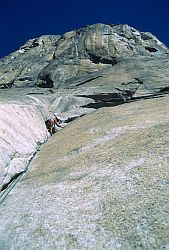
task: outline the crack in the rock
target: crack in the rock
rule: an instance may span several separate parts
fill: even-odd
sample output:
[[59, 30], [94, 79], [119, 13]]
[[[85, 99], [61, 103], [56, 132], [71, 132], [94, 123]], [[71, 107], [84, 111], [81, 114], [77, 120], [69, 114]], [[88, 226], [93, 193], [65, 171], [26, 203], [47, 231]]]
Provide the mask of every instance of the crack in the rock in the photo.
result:
[[79, 97], [84, 97], [89, 98], [94, 100], [96, 102], [92, 102], [82, 106], [80, 107], [85, 108], [92, 108], [97, 109], [103, 107], [110, 107], [119, 105], [135, 101], [142, 99], [150, 99], [163, 97], [164, 95], [169, 93], [169, 87], [166, 87], [161, 90], [161, 91], [153, 93], [154, 94], [140, 96], [136, 97], [133, 97], [134, 93], [136, 92], [138, 88], [137, 88], [130, 90], [120, 90], [119, 88], [115, 88], [120, 91], [122, 92], [116, 93], [102, 93], [98, 94], [80, 95], [76, 95]]
[[86, 83], [94, 80], [103, 76], [95, 76], [97, 77], [93, 77], [82, 82], [76, 85], [76, 87], [80, 86]]
[[159, 50], [153, 47], [144, 46], [146, 47], [144, 48], [150, 52], [157, 52]]
[[11, 177], [10, 181], [4, 184], [3, 185], [0, 191], [1, 192], [5, 190], [7, 188], [8, 188], [9, 185], [22, 174], [26, 171], [22, 171], [22, 172], [17, 173]]
[[92, 102], [82, 106], [80, 107], [84, 108], [92, 108], [97, 109], [103, 107], [107, 107], [116, 106], [122, 104], [128, 100], [131, 99], [132, 95], [136, 92], [134, 91], [122, 91], [118, 93], [103, 93], [87, 95], [78, 95], [78, 97], [84, 97], [89, 98], [94, 100], [96, 102]]
[[169, 91], [169, 86], [163, 88], [161, 88], [158, 93], [168, 93]]
[[143, 84], [143, 80], [142, 82], [139, 78], [133, 78], [138, 82], [136, 83]]
[[98, 109], [104, 107], [110, 107], [120, 105], [124, 103], [125, 103], [125, 101], [121, 101], [121, 103], [118, 99], [117, 101], [111, 102], [99, 102], [91, 103], [81, 106], [83, 108], [91, 108]]
[[64, 121], [65, 123], [69, 123], [76, 119], [81, 117], [85, 115], [86, 114], [82, 114], [82, 115], [71, 117], [69, 117], [65, 120]]
[[[82, 106], [80, 107], [85, 108], [92, 108], [97, 109], [103, 107], [110, 107], [120, 105], [126, 103], [133, 102], [142, 99], [150, 99], [163, 97], [164, 95], [168, 94], [169, 90], [169, 87], [165, 87], [160, 90], [154, 94], [142, 96], [134, 97], [133, 96], [137, 89], [127, 90], [123, 90], [116, 88], [118, 90], [122, 92], [116, 93], [104, 93], [84, 95], [75, 95], [79, 97], [84, 97], [92, 99], [95, 101]], [[38, 148], [33, 155], [28, 164], [24, 170], [12, 176], [9, 182], [5, 183], [2, 187], [0, 191], [1, 192], [3, 193], [0, 197], [0, 204], [1, 204], [10, 191], [6, 191], [8, 192], [4, 196], [4, 192], [9, 189], [13, 182], [17, 182], [22, 175], [27, 171], [29, 166], [35, 155], [39, 149], [40, 148]], [[63, 122], [68, 123], [69, 123], [76, 119], [85, 115], [85, 114], [82, 115], [73, 117], [69, 117]], [[140, 84], [144, 84], [143, 83], [140, 79], [136, 78], [135, 78]]]
[[2, 187], [0, 191], [0, 206], [5, 199], [9, 193], [13, 188], [22, 176], [25, 172], [26, 173], [29, 167], [37, 152], [38, 151], [39, 151], [40, 146], [46, 142], [46, 141], [42, 143], [41, 143], [34, 153], [33, 154], [30, 160], [29, 159], [29, 163], [26, 166], [24, 170], [18, 173], [14, 174], [11, 178], [9, 182], [5, 183]]
[[112, 93], [100, 93], [96, 94], [82, 95], [76, 95], [79, 97], [84, 97], [92, 99], [96, 101], [97, 102], [111, 102], [124, 101], [128, 98], [126, 97], [130, 97], [136, 92], [131, 90], [132, 91], [127, 90], [126, 92], [124, 89], [124, 91]]

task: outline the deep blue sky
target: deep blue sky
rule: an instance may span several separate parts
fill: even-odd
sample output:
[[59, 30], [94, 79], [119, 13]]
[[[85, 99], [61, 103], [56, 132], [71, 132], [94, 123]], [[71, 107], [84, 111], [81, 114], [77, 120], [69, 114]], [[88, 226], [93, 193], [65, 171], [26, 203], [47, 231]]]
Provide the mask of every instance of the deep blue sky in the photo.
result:
[[85, 26], [85, 25], [97, 23], [117, 23], [128, 24], [142, 31], [149, 31], [155, 35], [169, 47], [169, 0], [82, 0], [15, 0], [0, 0], [0, 58], [16, 50], [28, 40], [28, 39], [40, 36], [46, 34], [62, 34], [68, 31]]

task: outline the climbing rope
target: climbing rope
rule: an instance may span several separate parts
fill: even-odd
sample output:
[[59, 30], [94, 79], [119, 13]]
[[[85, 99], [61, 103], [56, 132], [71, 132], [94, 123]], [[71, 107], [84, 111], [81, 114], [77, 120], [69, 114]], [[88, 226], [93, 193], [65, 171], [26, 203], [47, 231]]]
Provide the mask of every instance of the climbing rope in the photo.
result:
[[25, 168], [23, 172], [22, 172], [8, 185], [6, 189], [0, 193], [0, 205], [1, 205], [8, 195], [19, 181], [21, 178], [27, 171], [35, 156], [39, 150], [39, 149], [47, 140], [45, 141], [40, 145], [39, 146], [32, 156], [28, 164]]
[[8, 188], [5, 188], [2, 192], [1, 190], [0, 197], [0, 205], [1, 205], [8, 195], [18, 182], [21, 178], [27, 171], [30, 165], [36, 154], [39, 150], [39, 148], [49, 139], [46, 139], [41, 145], [40, 144], [38, 148], [37, 146], [37, 149], [32, 156], [28, 164], [24, 170], [24, 171], [19, 174], [18, 175], [15, 179], [11, 181], [7, 187]]

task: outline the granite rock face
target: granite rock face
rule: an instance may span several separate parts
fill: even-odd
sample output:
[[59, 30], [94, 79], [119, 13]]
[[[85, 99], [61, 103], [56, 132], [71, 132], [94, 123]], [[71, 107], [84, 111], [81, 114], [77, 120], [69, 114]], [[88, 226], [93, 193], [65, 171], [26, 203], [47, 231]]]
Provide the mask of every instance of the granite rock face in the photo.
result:
[[47, 140], [48, 136], [44, 122], [46, 113], [45, 105], [39, 101], [37, 108], [36, 100], [25, 96], [23, 102], [18, 103], [19, 99], [15, 102], [13, 98], [13, 100], [5, 103], [1, 100], [0, 105], [0, 119], [1, 123], [0, 128], [0, 188], [1, 190], [5, 189], [12, 180], [19, 174], [25, 171], [26, 167], [29, 163], [34, 154], [37, 150], [40, 144], [44, 143]]
[[25, 87], [35, 85], [36, 80], [40, 71], [52, 60], [55, 49], [55, 44], [60, 36], [43, 36], [39, 38], [30, 40], [17, 51], [11, 54], [0, 60], [0, 73], [1, 75], [0, 80], [0, 84], [1, 88], [10, 88], [14, 86], [19, 87]]
[[[168, 108], [169, 78], [169, 59], [168, 48], [149, 32], [141, 32], [127, 25], [114, 25], [96, 24], [69, 32], [61, 36], [44, 36], [30, 40], [17, 51], [0, 60], [0, 203], [1, 207], [0, 212], [1, 221], [0, 230], [0, 249], [111, 249], [168, 249], [168, 205], [167, 201], [168, 181], [168, 174], [167, 170], [169, 155], [167, 138], [169, 130]], [[45, 120], [52, 118], [58, 114], [66, 126], [51, 137], [45, 126]]]
[[51, 138], [47, 143], [42, 146], [29, 167], [29, 171], [24, 175], [1, 204], [0, 215], [1, 219], [0, 232], [1, 237], [0, 242], [1, 249], [107, 249], [168, 249], [168, 183], [169, 147], [168, 143], [169, 129], [169, 119], [168, 115], [169, 101], [169, 96], [155, 99], [141, 100], [137, 102], [124, 104], [119, 106], [102, 108], [74, 121]]
[[66, 85], [70, 86], [70, 82], [82, 81], [87, 76], [93, 77], [92, 73], [97, 76], [101, 72], [110, 65], [112, 66], [122, 59], [138, 56], [159, 56], [168, 53], [168, 49], [153, 36], [149, 33], [141, 33], [135, 29], [130, 27], [127, 25], [108, 25], [99, 24], [91, 26], [73, 32], [69, 32], [63, 35], [58, 42], [54, 60], [51, 61], [42, 71], [39, 76], [42, 81], [42, 86], [48, 86], [49, 76], [54, 86]]
[[163, 56], [168, 54], [168, 48], [155, 37], [151, 34], [147, 32], [141, 32], [127, 25], [114, 25], [97, 24], [66, 33], [61, 36], [43, 36], [39, 38], [30, 40], [16, 52], [6, 57], [0, 62], [1, 70], [1, 74], [0, 83], [2, 88], [16, 86], [31, 86], [37, 84], [43, 87], [57, 87], [62, 85], [70, 87], [71, 83], [85, 81], [98, 76], [106, 68], [108, 68], [113, 65], [126, 58], [145, 56], [150, 57], [155, 57]]
[[145, 97], [162, 94], [168, 90], [169, 74], [168, 70], [169, 64], [169, 49], [154, 36], [147, 32], [141, 32], [127, 25], [114, 25], [96, 24], [87, 27], [66, 33], [61, 36], [43, 36], [39, 38], [30, 40], [17, 51], [4, 58], [0, 62], [0, 84], [1, 88], [25, 87], [26, 86], [33, 87], [37, 86], [46, 88], [53, 93], [60, 93], [60, 98], [52, 104], [52, 111], [65, 112], [69, 112], [63, 117], [70, 116], [77, 116], [87, 112], [86, 108], [96, 108], [115, 105], [134, 98]]

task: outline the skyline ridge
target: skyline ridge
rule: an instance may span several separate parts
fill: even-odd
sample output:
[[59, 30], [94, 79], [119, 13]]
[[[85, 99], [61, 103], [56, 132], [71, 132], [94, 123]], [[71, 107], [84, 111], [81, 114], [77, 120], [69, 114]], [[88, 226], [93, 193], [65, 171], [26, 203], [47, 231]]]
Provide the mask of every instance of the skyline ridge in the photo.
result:
[[126, 24], [144, 32], [150, 32], [168, 47], [169, 47], [169, 39], [168, 34], [169, 20], [168, 16], [169, 2], [166, 0], [159, 1], [155, 0], [156, 1], [148, 0], [150, 1], [143, 0], [140, 2], [136, 2], [133, 0], [116, 2], [109, 0], [102, 2], [86, 0], [83, 4], [76, 0], [72, 2], [66, 1], [59, 1], [51, 0], [47, 5], [45, 0], [39, 0], [35, 1], [31, 0], [28, 2], [20, 0], [13, 2], [9, 0], [0, 0], [0, 58], [16, 50], [29, 39], [38, 37], [42, 35], [59, 34], [63, 34], [66, 32], [82, 27], [96, 23], [119, 23]]

